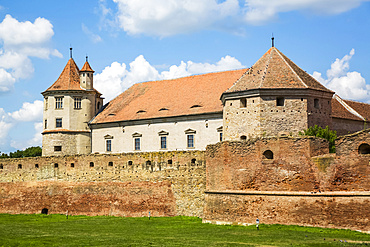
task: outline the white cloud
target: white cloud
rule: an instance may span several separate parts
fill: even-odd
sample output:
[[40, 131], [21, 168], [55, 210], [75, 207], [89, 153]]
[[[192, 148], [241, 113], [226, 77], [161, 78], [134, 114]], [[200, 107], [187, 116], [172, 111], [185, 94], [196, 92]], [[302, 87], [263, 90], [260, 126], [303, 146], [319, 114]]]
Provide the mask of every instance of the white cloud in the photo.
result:
[[349, 68], [349, 63], [355, 52], [353, 48], [348, 55], [346, 55], [341, 59], [337, 58], [331, 65], [331, 67], [326, 73], [327, 79], [323, 78], [321, 73], [315, 71], [312, 76], [330, 89], [334, 91], [340, 96], [346, 99], [350, 99], [362, 101], [366, 101], [370, 104], [370, 85], [366, 84], [366, 80], [362, 77], [360, 73], [355, 71], [353, 72], [348, 72]]
[[0, 130], [1, 128], [0, 135], [0, 147], [1, 147], [5, 146], [8, 142], [9, 136], [8, 138], [8, 134], [10, 130], [14, 125], [9, 118], [8, 114], [5, 112], [3, 108], [0, 108]]
[[[223, 1], [215, 0], [136, 0], [112, 0], [117, 4], [118, 10], [116, 14], [118, 25], [125, 31], [131, 35], [142, 34], [157, 36], [162, 37], [183, 33], [198, 31], [204, 29], [224, 29], [231, 32], [230, 26], [234, 26], [234, 31], [246, 24], [263, 24], [277, 18], [279, 13], [295, 11], [302, 11], [317, 14], [331, 15], [343, 13], [359, 6], [364, 2], [369, 0], [271, 0], [245, 0], [243, 5], [242, 1], [234, 0], [225, 0]], [[101, 18], [107, 20], [107, 16], [112, 15], [112, 10], [106, 7], [106, 0], [100, 0]]]
[[0, 91], [3, 92], [11, 90], [14, 84], [18, 79], [22, 79], [30, 77], [33, 74], [34, 70], [30, 57], [36, 57], [44, 59], [47, 59], [51, 56], [63, 57], [58, 50], [48, 48], [48, 43], [54, 34], [52, 25], [48, 20], [39, 17], [32, 23], [29, 21], [21, 22], [7, 14], [0, 24], [0, 43], [2, 44], [2, 48], [0, 48]]
[[244, 67], [236, 58], [229, 56], [222, 57], [216, 64], [204, 63], [195, 63], [191, 61], [185, 62], [181, 61], [180, 65], [173, 65], [169, 67], [169, 70], [160, 72], [145, 59], [143, 55], [139, 55], [134, 61], [130, 63], [128, 67], [123, 63], [114, 62], [103, 70], [100, 74], [96, 74], [94, 78], [94, 87], [103, 94], [107, 101], [109, 101], [131, 86], [135, 83], [154, 80], [170, 79], [203, 73], [229, 70], [242, 68]]
[[121, 28], [130, 34], [141, 34], [141, 33], [158, 36], [167, 36], [181, 33], [185, 33], [200, 30], [204, 28], [212, 27], [214, 23], [220, 21], [229, 16], [233, 15], [239, 11], [239, 5], [238, 0], [226, 0], [220, 3], [216, 0], [137, 0], [133, 1], [129, 0], [113, 0], [118, 6], [118, 13], [117, 17]]
[[22, 122], [38, 121], [42, 120], [43, 112], [43, 102], [39, 100], [35, 100], [33, 103], [25, 102], [23, 103], [22, 108], [17, 111], [8, 114], [13, 118], [13, 119], [17, 121]]

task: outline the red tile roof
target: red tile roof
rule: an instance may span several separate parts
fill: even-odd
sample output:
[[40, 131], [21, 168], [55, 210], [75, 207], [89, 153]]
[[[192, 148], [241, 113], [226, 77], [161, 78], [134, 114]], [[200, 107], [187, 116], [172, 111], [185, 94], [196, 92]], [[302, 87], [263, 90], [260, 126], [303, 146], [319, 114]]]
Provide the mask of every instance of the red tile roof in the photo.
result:
[[348, 105], [363, 117], [367, 121], [369, 121], [370, 119], [370, 104], [348, 100], [344, 100], [347, 105]]
[[120, 121], [164, 117], [187, 115], [217, 112], [222, 112], [222, 104], [220, 100], [221, 94], [226, 90], [248, 70], [246, 69], [211, 73], [180, 78], [171, 80], [155, 81], [136, 84], [111, 101], [103, 111], [93, 119], [92, 124], [99, 123]]
[[80, 82], [79, 69], [75, 62], [71, 57], [59, 77], [54, 83], [53, 85], [49, 87], [46, 91], [63, 90], [83, 90], [80, 86]]
[[230, 92], [243, 91], [251, 89], [263, 89], [290, 88], [308, 88], [334, 93], [325, 87], [296, 65], [276, 48], [272, 47], [252, 66], [248, 72], [244, 75], [228, 90], [225, 92]]
[[[80, 86], [80, 77], [79, 73], [80, 71], [73, 58], [70, 58], [59, 77], [45, 92], [52, 91], [76, 90], [84, 91], [87, 91]], [[86, 69], [83, 71], [89, 71], [94, 72], [91, 68], [87, 61], [85, 63], [83, 69]], [[97, 94], [102, 95], [97, 90], [93, 89]]]
[[95, 72], [94, 69], [93, 71], [90, 65], [87, 60], [80, 71], [83, 72]]
[[363, 121], [360, 117], [355, 115], [355, 114], [350, 112], [350, 109], [345, 108], [347, 107], [345, 103], [345, 101], [343, 105], [343, 100], [341, 99], [336, 95], [336, 96], [332, 98], [332, 117], [335, 118], [339, 118], [352, 120]]

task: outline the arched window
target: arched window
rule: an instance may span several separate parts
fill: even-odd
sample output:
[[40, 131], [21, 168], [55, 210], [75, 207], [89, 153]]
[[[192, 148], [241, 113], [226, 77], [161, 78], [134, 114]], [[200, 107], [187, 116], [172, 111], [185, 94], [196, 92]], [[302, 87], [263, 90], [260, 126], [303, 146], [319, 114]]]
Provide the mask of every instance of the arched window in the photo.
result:
[[47, 208], [43, 208], [41, 211], [41, 214], [48, 214], [48, 209]]
[[273, 159], [273, 152], [270, 150], [266, 150], [263, 154], [264, 158], [267, 159]]
[[358, 153], [361, 154], [370, 154], [370, 145], [365, 143], [364, 143], [360, 145], [358, 149]]

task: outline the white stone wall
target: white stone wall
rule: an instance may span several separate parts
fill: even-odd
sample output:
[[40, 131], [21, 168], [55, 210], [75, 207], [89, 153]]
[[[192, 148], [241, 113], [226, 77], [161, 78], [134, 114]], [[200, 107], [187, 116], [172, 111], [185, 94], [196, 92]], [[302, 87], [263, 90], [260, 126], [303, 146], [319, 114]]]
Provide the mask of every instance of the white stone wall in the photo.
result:
[[[204, 150], [208, 144], [212, 144], [217, 143], [220, 139], [220, 133], [217, 129], [222, 127], [222, 115], [220, 113], [219, 117], [209, 119], [205, 117], [202, 119], [193, 119], [189, 117], [181, 119], [174, 119], [164, 118], [159, 121], [153, 122], [152, 123], [143, 121], [130, 124], [128, 123], [118, 123], [106, 125], [92, 126], [92, 153], [111, 153], [134, 152], [134, 139], [133, 134], [137, 133], [141, 135], [141, 147], [140, 151], [150, 152], [155, 151]], [[187, 148], [187, 134], [184, 132], [189, 129], [194, 130], [194, 148]], [[167, 149], [161, 149], [159, 132], [163, 131], [168, 132], [167, 139]], [[106, 152], [106, 138], [111, 138], [112, 146], [111, 152]]]

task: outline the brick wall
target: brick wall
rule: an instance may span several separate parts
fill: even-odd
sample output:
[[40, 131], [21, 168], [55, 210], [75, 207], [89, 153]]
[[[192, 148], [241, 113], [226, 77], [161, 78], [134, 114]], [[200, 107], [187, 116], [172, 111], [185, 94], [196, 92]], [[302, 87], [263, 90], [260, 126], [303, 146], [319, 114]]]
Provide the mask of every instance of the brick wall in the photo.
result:
[[[370, 187], [370, 154], [358, 154], [358, 146], [364, 143], [370, 144], [370, 131], [359, 133], [337, 139], [337, 154], [329, 154], [327, 141], [319, 138], [266, 138], [251, 140], [244, 142], [224, 142], [208, 146], [206, 154], [207, 172], [206, 170], [207, 182], [203, 221], [217, 223], [254, 223], [257, 217], [264, 223], [293, 224], [356, 229], [370, 231], [369, 217]], [[263, 153], [268, 150], [273, 153], [273, 159], [267, 159]]]
[[[133, 183], [134, 187], [139, 186], [136, 192], [138, 196], [156, 192], [151, 190], [152, 186], [159, 183], [165, 183], [158, 191], [168, 185], [170, 192], [166, 189], [160, 193], [170, 195], [174, 198], [174, 210], [168, 210], [168, 215], [202, 216], [205, 185], [205, 171], [204, 152], [200, 151], [191, 152], [164, 152], [142, 153], [131, 153], [115, 155], [81, 155], [75, 156], [26, 158], [20, 159], [6, 159], [0, 160], [0, 180], [1, 186], [20, 186], [19, 191], [28, 187], [29, 182], [33, 182], [35, 190], [40, 182], [47, 182], [46, 187], [51, 186], [60, 194], [67, 192], [69, 187], [78, 184], [82, 187], [91, 182], [99, 184], [103, 191], [106, 186], [105, 181], [125, 187], [122, 183]], [[3, 189], [0, 195], [0, 202], [3, 206], [6, 193]], [[100, 196], [100, 200], [110, 202], [110, 194]], [[23, 207], [13, 212], [24, 213], [29, 209]], [[9, 212], [7, 207], [1, 207], [0, 212]], [[54, 208], [60, 207], [66, 209], [61, 204], [55, 203]], [[120, 211], [121, 215], [133, 215], [128, 212]], [[173, 201], [169, 200], [168, 208], [172, 208]], [[101, 212], [92, 210], [91, 214], [101, 214]], [[147, 208], [143, 208], [143, 214], [147, 214]], [[13, 193], [14, 199], [17, 200], [17, 193]], [[42, 209], [35, 209], [37, 212]], [[107, 191], [112, 190], [107, 187]]]

